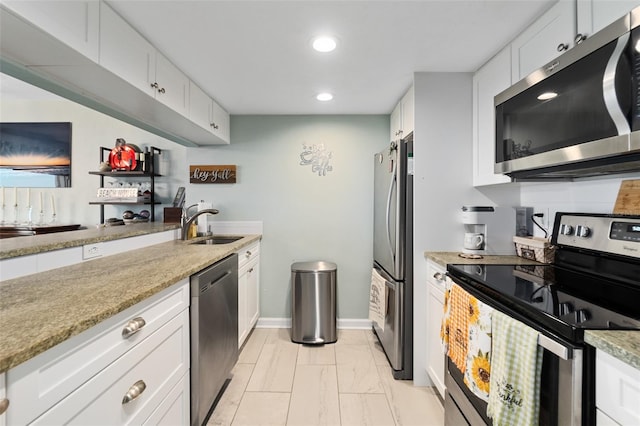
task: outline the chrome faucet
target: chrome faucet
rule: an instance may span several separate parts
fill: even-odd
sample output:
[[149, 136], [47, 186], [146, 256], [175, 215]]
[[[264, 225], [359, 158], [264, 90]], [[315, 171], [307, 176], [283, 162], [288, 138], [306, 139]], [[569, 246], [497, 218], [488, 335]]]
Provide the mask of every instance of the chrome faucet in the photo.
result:
[[190, 217], [187, 217], [188, 210], [194, 206], [193, 205], [183, 210], [182, 223], [181, 229], [182, 233], [182, 240], [188, 240], [188, 230], [191, 225], [195, 220], [199, 216], [203, 214], [218, 214], [220, 210], [214, 209], [205, 209], [198, 211]]

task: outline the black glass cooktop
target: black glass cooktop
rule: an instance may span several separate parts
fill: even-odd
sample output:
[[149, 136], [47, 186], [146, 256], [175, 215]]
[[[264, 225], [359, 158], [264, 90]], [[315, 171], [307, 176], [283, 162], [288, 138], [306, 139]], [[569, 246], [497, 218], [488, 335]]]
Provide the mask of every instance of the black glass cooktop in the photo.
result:
[[457, 264], [448, 266], [448, 274], [467, 291], [482, 301], [515, 317], [540, 331], [547, 331], [567, 339], [572, 342], [581, 343], [584, 337], [584, 330], [631, 329], [640, 329], [640, 286], [612, 280], [551, 265], [467, 265]]

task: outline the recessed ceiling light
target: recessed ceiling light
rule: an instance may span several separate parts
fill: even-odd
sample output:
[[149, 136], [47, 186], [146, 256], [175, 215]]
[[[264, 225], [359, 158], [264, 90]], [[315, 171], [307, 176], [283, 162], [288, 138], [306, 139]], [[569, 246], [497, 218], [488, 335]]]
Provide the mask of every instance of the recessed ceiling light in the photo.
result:
[[333, 95], [330, 93], [324, 92], [326, 93], [321, 93], [316, 96], [316, 99], [319, 101], [329, 101], [333, 99]]
[[559, 95], [555, 92], [546, 92], [541, 94], [536, 98], [539, 100], [549, 100], [554, 98], [558, 96]]
[[321, 36], [314, 39], [312, 43], [313, 48], [317, 51], [325, 53], [333, 51], [337, 45], [336, 39], [331, 37], [325, 36]]

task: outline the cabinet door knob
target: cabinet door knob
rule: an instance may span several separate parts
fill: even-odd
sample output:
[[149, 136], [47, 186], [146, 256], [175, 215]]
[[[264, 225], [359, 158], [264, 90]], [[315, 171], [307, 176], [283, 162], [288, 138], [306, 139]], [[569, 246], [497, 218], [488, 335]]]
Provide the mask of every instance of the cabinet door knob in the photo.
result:
[[123, 405], [128, 403], [132, 401], [138, 397], [143, 393], [146, 388], [146, 384], [143, 380], [139, 380], [131, 386], [123, 398], [122, 403]]
[[251, 268], [246, 272], [251, 273], [252, 273], [254, 269], [253, 267]]
[[157, 82], [152, 83], [150, 86], [152, 87], [150, 88], [158, 89], [158, 87], [159, 87]]
[[122, 337], [126, 339], [130, 337], [142, 329], [146, 325], [146, 321], [141, 317], [136, 317], [128, 322], [126, 326], [122, 329]]
[[562, 43], [560, 43], [557, 47], [557, 51], [560, 52], [566, 51], [569, 48], [568, 44]]
[[214, 123], [210, 123], [210, 125], [212, 128], [217, 130], [219, 127], [218, 125]]
[[251, 251], [247, 250], [245, 254], [245, 255], [248, 259], [252, 254]]
[[5, 398], [1, 398], [3, 399], [0, 399], [0, 415], [4, 414], [7, 410], [9, 406], [9, 399]]
[[584, 34], [578, 33], [575, 38], [575, 44], [579, 44], [585, 40], [586, 40], [587, 36], [588, 35]]
[[435, 272], [433, 276], [436, 280], [440, 281], [444, 280], [445, 276], [440, 272]]
[[162, 94], [166, 93], [165, 92], [165, 88], [161, 88], [157, 90], [159, 91], [158, 92]]

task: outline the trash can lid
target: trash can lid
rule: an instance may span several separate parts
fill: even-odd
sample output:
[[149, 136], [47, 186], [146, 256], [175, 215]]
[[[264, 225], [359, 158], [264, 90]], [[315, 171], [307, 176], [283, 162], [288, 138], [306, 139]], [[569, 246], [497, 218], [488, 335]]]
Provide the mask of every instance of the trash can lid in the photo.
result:
[[297, 272], [323, 272], [334, 271], [337, 269], [337, 265], [335, 263], [323, 261], [309, 261], [307, 262], [297, 262], [292, 264], [291, 270]]

